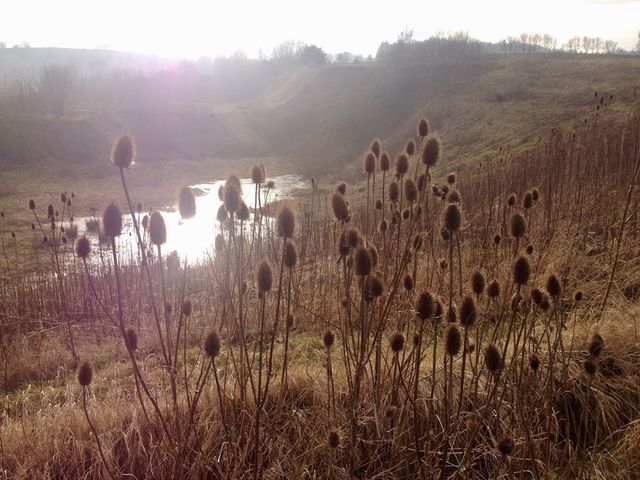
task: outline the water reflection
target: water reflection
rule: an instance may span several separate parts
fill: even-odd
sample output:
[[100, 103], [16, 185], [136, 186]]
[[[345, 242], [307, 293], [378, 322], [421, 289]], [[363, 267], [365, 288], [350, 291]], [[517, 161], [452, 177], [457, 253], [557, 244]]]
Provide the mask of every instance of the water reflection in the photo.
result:
[[[217, 181], [212, 183], [197, 184], [191, 187], [196, 197], [196, 217], [186, 220], [181, 219], [176, 207], [161, 209], [167, 229], [167, 242], [162, 248], [165, 253], [176, 251], [181, 259], [187, 257], [190, 263], [196, 263], [206, 259], [207, 255], [213, 253], [213, 244], [215, 236], [218, 232], [217, 211], [222, 203], [219, 198], [218, 191], [225, 181]], [[305, 184], [300, 177], [295, 175], [284, 175], [273, 178], [274, 188], [269, 190], [268, 202], [290, 197], [291, 193]], [[119, 251], [123, 253], [124, 260], [137, 251], [135, 236], [128, 213], [125, 219], [123, 233], [118, 240]], [[255, 186], [250, 179], [241, 179], [243, 199], [251, 210], [254, 206]], [[92, 241], [95, 248], [99, 248], [99, 235], [87, 231], [87, 223], [92, 217], [79, 219], [77, 232], [81, 235], [86, 233]]]

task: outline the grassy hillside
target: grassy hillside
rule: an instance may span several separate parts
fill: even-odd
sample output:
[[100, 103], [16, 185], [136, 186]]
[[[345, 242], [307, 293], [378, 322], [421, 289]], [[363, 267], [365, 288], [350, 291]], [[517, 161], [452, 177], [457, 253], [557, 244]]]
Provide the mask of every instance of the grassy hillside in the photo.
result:
[[[271, 171], [284, 161], [302, 175], [319, 176], [338, 173], [354, 179], [372, 135], [378, 136], [392, 155], [403, 146], [404, 139], [413, 133], [417, 118], [426, 114], [447, 147], [444, 155], [452, 169], [494, 156], [500, 147], [513, 151], [531, 146], [553, 126], [575, 126], [595, 110], [594, 90], [615, 95], [606, 110], [621, 114], [640, 99], [640, 57], [545, 55], [471, 56], [466, 62], [452, 65], [391, 65], [383, 63], [290, 68], [274, 73], [272, 79], [253, 86], [242, 101], [225, 101], [206, 93], [223, 81], [216, 77], [192, 77], [184, 67], [167, 65], [164, 73], [151, 74], [133, 83], [115, 83], [109, 94], [88, 96], [86, 84], [61, 118], [0, 106], [0, 164], [4, 170], [0, 184], [0, 205], [5, 208], [26, 203], [25, 179], [34, 182], [45, 176], [49, 191], [58, 192], [81, 180], [99, 179], [108, 174], [107, 157], [113, 137], [125, 130], [137, 139], [140, 165], [139, 185], [147, 190], [153, 202], [168, 203], [174, 196], [149, 173], [156, 166], [171, 177], [173, 171], [185, 182], [201, 180], [203, 170], [210, 172], [208, 178], [218, 178], [241, 158], [246, 164], [268, 158]], [[139, 60], [131, 56], [119, 60], [114, 52], [15, 50], [0, 51], [0, 76], [23, 65], [42, 65], [44, 57], [73, 62], [84, 72], [96, 63], [120, 66]], [[92, 188], [92, 201], [99, 205], [117, 192]], [[153, 59], [143, 58], [140, 65], [149, 65]]]

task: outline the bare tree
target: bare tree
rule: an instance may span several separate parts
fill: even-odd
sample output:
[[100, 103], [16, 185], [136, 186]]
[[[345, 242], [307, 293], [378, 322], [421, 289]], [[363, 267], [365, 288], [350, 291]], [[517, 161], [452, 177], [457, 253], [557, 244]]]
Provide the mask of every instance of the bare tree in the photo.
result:
[[38, 92], [43, 105], [50, 114], [59, 117], [64, 114], [72, 91], [76, 82], [76, 73], [70, 66], [58, 65], [51, 65], [42, 68], [39, 75], [39, 79]]

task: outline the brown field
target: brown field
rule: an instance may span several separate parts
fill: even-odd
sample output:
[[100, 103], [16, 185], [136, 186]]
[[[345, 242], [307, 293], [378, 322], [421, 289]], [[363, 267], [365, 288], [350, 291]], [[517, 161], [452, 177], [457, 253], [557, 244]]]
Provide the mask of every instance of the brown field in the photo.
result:
[[[444, 163], [438, 136], [412, 127], [408, 145], [391, 159], [376, 140], [364, 159], [358, 184], [312, 187], [276, 210], [274, 205], [244, 205], [232, 175], [226, 184], [214, 257], [201, 266], [173, 260], [162, 250], [164, 225], [161, 215], [153, 214], [146, 229], [136, 223], [139, 246], [130, 263], [116, 247], [122, 215], [135, 215], [135, 200], [144, 194], [127, 184], [129, 156], [123, 146], [104, 182], [124, 190], [120, 209], [105, 206], [102, 227], [109, 242], [102, 252], [84, 250], [79, 238], [74, 252], [61, 248], [68, 225], [38, 201], [32, 211], [7, 212], [36, 224], [36, 237], [48, 236], [43, 248], [19, 250], [3, 226], [3, 279], [0, 285], [0, 371], [4, 402], [0, 440], [0, 478], [363, 478], [637, 478], [640, 474], [638, 299], [640, 292], [640, 260], [637, 186], [640, 179], [640, 109], [628, 101], [624, 109], [607, 110], [612, 98], [596, 93], [593, 107], [573, 129], [550, 129], [530, 148], [498, 150], [482, 161], [447, 175], [459, 162]], [[250, 171], [261, 196], [268, 178], [258, 165]], [[43, 266], [33, 275], [18, 274], [18, 266], [34, 260]], [[191, 216], [188, 193], [179, 204], [184, 217]], [[62, 210], [61, 199], [51, 198], [51, 203]]]

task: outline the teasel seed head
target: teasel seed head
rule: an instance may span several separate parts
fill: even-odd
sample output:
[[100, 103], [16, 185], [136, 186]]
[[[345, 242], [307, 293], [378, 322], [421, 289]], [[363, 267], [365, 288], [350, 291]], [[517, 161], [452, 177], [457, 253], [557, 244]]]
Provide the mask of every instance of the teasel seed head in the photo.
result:
[[497, 443], [497, 449], [502, 455], [506, 457], [511, 455], [515, 447], [514, 441], [510, 437], [505, 435], [500, 438]]
[[381, 153], [381, 144], [379, 139], [375, 138], [371, 143], [370, 148], [371, 151], [375, 157], [375, 158], [379, 158], [379, 157]]
[[338, 193], [334, 193], [332, 197], [332, 207], [334, 215], [337, 221], [346, 222], [349, 217], [349, 211], [343, 196]]
[[560, 296], [562, 288], [559, 280], [556, 275], [552, 274], [547, 277], [546, 288], [549, 294], [555, 299], [556, 299]]
[[228, 213], [224, 205], [220, 205], [217, 212], [216, 219], [218, 222], [223, 223], [227, 222], [228, 218]]
[[540, 196], [539, 191], [537, 188], [533, 188], [531, 192], [533, 201], [536, 202], [538, 201]]
[[576, 291], [574, 295], [574, 299], [576, 302], [580, 302], [583, 298], [583, 294], [582, 291], [578, 290], [579, 291]]
[[233, 175], [226, 181], [223, 192], [223, 200], [224, 206], [227, 212], [232, 213], [236, 213], [241, 201], [241, 187], [238, 186], [233, 178], [238, 178]]
[[501, 240], [501, 236], [500, 234], [496, 234], [493, 239], [494, 243], [496, 246], [500, 244]]
[[111, 157], [112, 163], [116, 166], [123, 169], [128, 167], [134, 162], [135, 154], [135, 144], [132, 138], [125, 134], [119, 137], [112, 148]]
[[31, 210], [35, 210], [36, 206], [35, 201], [32, 199], [30, 199], [29, 202], [29, 209]]
[[336, 193], [338, 193], [344, 196], [347, 192], [347, 184], [344, 182], [340, 182], [336, 187]]
[[531, 244], [526, 247], [525, 251], [527, 255], [532, 255], [534, 251], [534, 247]]
[[401, 176], [407, 173], [409, 166], [408, 157], [404, 152], [400, 152], [396, 158], [395, 162], [396, 174]]
[[417, 128], [417, 132], [418, 136], [423, 138], [427, 136], [429, 132], [429, 124], [427, 119], [426, 118], [422, 118], [418, 123]]
[[453, 190], [447, 195], [446, 200], [450, 203], [459, 204], [461, 201], [461, 197], [458, 191], [457, 190]]
[[265, 174], [264, 167], [260, 165], [256, 164], [252, 167], [251, 174], [251, 178], [253, 183], [256, 184], [263, 183], [265, 179]]
[[461, 213], [459, 207], [455, 204], [449, 204], [445, 210], [444, 219], [444, 227], [450, 232], [455, 232], [459, 231], [462, 222]]
[[326, 348], [331, 348], [333, 345], [335, 340], [335, 336], [333, 332], [330, 330], [326, 330], [323, 336], [323, 342]]
[[405, 153], [410, 157], [414, 155], [416, 149], [416, 145], [414, 140], [409, 140], [405, 146]]
[[80, 258], [85, 259], [90, 255], [91, 251], [91, 245], [89, 239], [84, 235], [78, 239], [76, 243], [76, 253]]
[[219, 233], [219, 234], [216, 235], [215, 240], [215, 250], [219, 252], [223, 250], [225, 246], [225, 241], [223, 235]]
[[128, 350], [133, 352], [138, 349], [138, 337], [136, 331], [132, 328], [128, 328], [125, 332], [125, 345]]
[[273, 282], [273, 276], [272, 269], [271, 265], [267, 259], [263, 259], [258, 266], [256, 273], [256, 281], [258, 288], [259, 293], [263, 294], [268, 292], [271, 290]]
[[422, 163], [426, 165], [431, 168], [435, 166], [439, 158], [440, 154], [440, 144], [437, 139], [432, 137], [427, 140], [423, 147], [422, 152]]
[[248, 207], [245, 201], [241, 200], [238, 207], [236, 214], [237, 217], [240, 222], [244, 222], [249, 220], [250, 216], [250, 212]]
[[426, 187], [428, 182], [427, 182], [425, 174], [421, 174], [418, 176], [417, 183], [417, 187], [418, 191], [424, 191]]
[[190, 316], [192, 312], [192, 302], [188, 299], [187, 299], [182, 303], [181, 310], [181, 315], [185, 316], [186, 317], [190, 317]]
[[413, 179], [407, 177], [404, 182], [404, 191], [406, 200], [411, 204], [416, 201], [418, 196], [418, 192], [417, 187]]
[[361, 276], [365, 276], [370, 274], [372, 267], [372, 262], [369, 250], [364, 246], [360, 245], [355, 251], [354, 258], [354, 267], [356, 275]]
[[518, 285], [524, 285], [528, 283], [530, 275], [530, 268], [528, 260], [525, 257], [521, 256], [514, 262], [512, 270], [514, 283]]
[[379, 225], [379, 228], [380, 232], [384, 233], [385, 232], [388, 230], [388, 222], [386, 219], [382, 219]]
[[377, 249], [374, 244], [369, 244], [367, 248], [368, 248], [371, 259], [373, 269], [374, 268], [376, 268], [378, 264], [379, 260], [378, 250]]
[[387, 152], [383, 152], [380, 157], [380, 170], [385, 172], [390, 170], [391, 163], [389, 155]]
[[484, 355], [485, 365], [488, 371], [494, 373], [502, 368], [502, 360], [501, 355], [496, 346], [491, 342], [485, 349]]
[[390, 342], [390, 346], [392, 351], [397, 354], [398, 353], [404, 349], [405, 342], [405, 338], [403, 334], [398, 332], [394, 334], [391, 338]]
[[510, 222], [510, 232], [512, 237], [517, 238], [521, 238], [525, 235], [526, 231], [526, 223], [523, 216], [519, 213], [515, 212], [512, 216]]
[[279, 210], [277, 215], [277, 219], [278, 235], [287, 238], [292, 238], [294, 233], [295, 227], [295, 217], [292, 210], [286, 205], [283, 205]]
[[104, 210], [102, 219], [103, 227], [104, 234], [109, 237], [114, 238], [120, 236], [122, 229], [122, 215], [120, 210], [116, 203], [112, 202]]
[[196, 205], [195, 198], [192, 191], [189, 187], [185, 187], [180, 191], [179, 198], [178, 206], [180, 215], [184, 219], [189, 219], [194, 217], [196, 213]]
[[531, 292], [531, 297], [533, 301], [537, 306], [541, 306], [546, 296], [540, 289], [536, 287]]
[[149, 216], [146, 214], [145, 214], [142, 219], [141, 223], [144, 230], [145, 230], [148, 228]]
[[466, 328], [470, 328], [474, 326], [476, 320], [477, 314], [475, 302], [472, 296], [465, 296], [462, 301], [460, 305], [460, 322], [462, 326]]
[[540, 366], [540, 360], [537, 354], [532, 352], [529, 358], [529, 366], [534, 372], [538, 370]]
[[380, 297], [384, 294], [384, 283], [382, 279], [376, 275], [370, 275], [367, 280], [367, 291], [370, 298], [372, 299]]
[[396, 181], [392, 181], [389, 186], [389, 197], [390, 201], [394, 203], [398, 201], [399, 197], [399, 187], [397, 182]]
[[331, 430], [328, 434], [327, 438], [327, 442], [330, 448], [335, 450], [339, 448], [340, 446], [340, 437], [337, 431], [335, 430]]
[[532, 193], [530, 192], [526, 192], [523, 197], [523, 201], [522, 205], [525, 210], [526, 210], [530, 209], [533, 205], [534, 202]]
[[219, 353], [221, 345], [220, 339], [218, 333], [215, 331], [210, 331], [205, 340], [204, 347], [205, 353], [212, 359], [216, 357]]
[[433, 316], [434, 312], [434, 301], [432, 295], [428, 291], [424, 291], [419, 294], [414, 307], [417, 315], [421, 320], [428, 320]]
[[450, 308], [447, 311], [447, 322], [450, 323], [456, 323], [457, 321], [457, 312], [456, 305], [452, 304]]
[[150, 239], [153, 244], [158, 246], [166, 243], [167, 235], [166, 230], [166, 226], [163, 218], [159, 211], [155, 211], [150, 215], [149, 226], [149, 231]]
[[81, 386], [86, 387], [90, 385], [92, 381], [93, 374], [93, 370], [91, 365], [88, 361], [84, 361], [80, 366], [78, 373], [78, 381]]
[[450, 323], [446, 329], [445, 338], [445, 348], [447, 355], [451, 356], [451, 357], [455, 356], [460, 352], [462, 343], [461, 335], [459, 330], [455, 324]]
[[447, 182], [449, 185], [453, 185], [456, 181], [456, 173], [453, 172], [447, 175]]
[[285, 266], [289, 269], [294, 268], [297, 262], [298, 256], [297, 248], [295, 244], [292, 239], [287, 239], [284, 248], [283, 261]]
[[588, 350], [590, 354], [596, 357], [600, 356], [604, 348], [604, 341], [602, 336], [597, 333], [595, 333], [592, 337], [588, 347]]
[[341, 256], [348, 256], [351, 251], [351, 246], [344, 232], [342, 232], [339, 239], [338, 244], [338, 250]]
[[407, 292], [411, 292], [413, 290], [414, 286], [414, 282], [412, 276], [408, 274], [407, 273], [404, 277], [403, 281], [403, 285], [405, 289]]
[[471, 278], [471, 282], [472, 290], [475, 294], [479, 296], [484, 292], [485, 286], [485, 278], [483, 274], [479, 271], [475, 271]]
[[510, 193], [507, 199], [507, 204], [509, 207], [513, 207], [515, 204], [517, 200], [516, 194], [514, 193]]
[[594, 377], [597, 372], [597, 364], [591, 358], [587, 358], [589, 359], [586, 359], [583, 366], [585, 371], [589, 376]]
[[351, 228], [346, 231], [346, 240], [350, 247], [353, 248], [357, 247], [360, 243], [361, 237], [360, 238], [360, 233], [358, 229], [354, 227]]
[[363, 162], [363, 166], [365, 173], [369, 174], [369, 175], [374, 173], [376, 168], [376, 157], [373, 152], [368, 152], [364, 158]]

